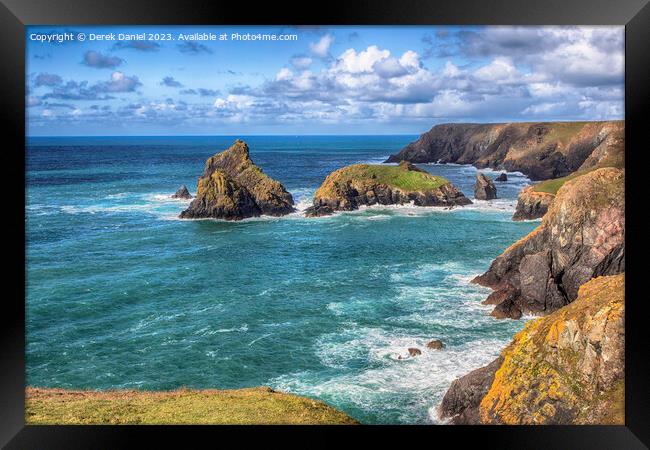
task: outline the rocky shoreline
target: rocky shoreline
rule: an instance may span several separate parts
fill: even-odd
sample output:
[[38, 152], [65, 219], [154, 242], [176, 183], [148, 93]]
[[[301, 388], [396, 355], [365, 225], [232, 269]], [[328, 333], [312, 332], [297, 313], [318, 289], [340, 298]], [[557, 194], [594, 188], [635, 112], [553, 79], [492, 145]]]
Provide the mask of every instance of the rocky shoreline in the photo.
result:
[[[494, 306], [491, 315], [498, 319], [519, 319], [524, 313], [545, 316], [529, 322], [495, 361], [454, 381], [442, 401], [439, 414], [456, 424], [541, 423], [622, 423], [620, 409], [623, 381], [623, 294], [625, 263], [625, 186], [623, 122], [574, 122], [570, 123], [438, 125], [386, 162], [399, 162], [398, 166], [359, 164], [343, 167], [329, 174], [314, 195], [313, 204], [305, 212], [305, 217], [318, 217], [371, 205], [462, 206], [472, 203], [453, 183], [415, 167], [414, 162], [450, 162], [522, 172], [534, 180], [547, 180], [521, 190], [512, 221], [542, 219], [541, 224], [527, 236], [508, 247], [474, 283], [494, 289], [483, 303]], [[281, 216], [295, 211], [291, 195], [279, 182], [266, 176], [250, 159], [247, 144], [238, 140], [231, 148], [208, 159], [194, 199], [181, 218], [207, 217], [234, 220], [262, 215]], [[497, 199], [497, 187], [492, 179], [479, 172], [474, 186], [476, 200]], [[407, 348], [410, 358], [422, 354], [419, 348]], [[177, 197], [188, 198], [188, 189], [178, 189]], [[429, 349], [442, 349], [444, 345], [437, 341]], [[496, 180], [508, 180], [504, 172]], [[542, 378], [541, 388], [535, 377]]]
[[568, 305], [543, 318], [529, 321], [495, 361], [454, 381], [444, 397], [440, 407], [441, 417], [450, 419], [453, 424], [585, 424], [624, 425], [624, 273], [617, 275], [594, 278], [580, 287], [577, 298]]
[[545, 316], [529, 322], [495, 361], [454, 381], [445, 395], [439, 409], [440, 416], [456, 424], [624, 424], [624, 360], [625, 176], [623, 169], [604, 168], [594, 170], [564, 183], [559, 189], [539, 227], [497, 257], [486, 273], [475, 278], [473, 282], [495, 289], [483, 303], [496, 305], [492, 314], [497, 318], [520, 318], [523, 312]]

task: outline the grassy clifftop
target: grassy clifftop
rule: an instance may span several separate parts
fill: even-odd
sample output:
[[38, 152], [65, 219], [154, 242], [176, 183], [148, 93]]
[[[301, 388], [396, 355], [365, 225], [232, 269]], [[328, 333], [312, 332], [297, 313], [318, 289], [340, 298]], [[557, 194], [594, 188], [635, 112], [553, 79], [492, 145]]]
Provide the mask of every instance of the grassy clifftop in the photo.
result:
[[371, 165], [366, 164], [354, 164], [338, 170], [329, 175], [325, 181], [316, 192], [315, 197], [328, 198], [336, 196], [336, 186], [348, 183], [359, 185], [369, 184], [374, 185], [384, 185], [394, 187], [406, 192], [422, 192], [437, 189], [450, 182], [444, 178], [432, 175], [413, 166], [407, 167], [404, 163], [400, 166]]
[[322, 402], [294, 395], [274, 391], [269, 388], [262, 387], [234, 390], [181, 390], [161, 392], [125, 390], [99, 392], [95, 391], [77, 391], [57, 389], [26, 388], [26, 423], [31, 424], [356, 424], [355, 420]]

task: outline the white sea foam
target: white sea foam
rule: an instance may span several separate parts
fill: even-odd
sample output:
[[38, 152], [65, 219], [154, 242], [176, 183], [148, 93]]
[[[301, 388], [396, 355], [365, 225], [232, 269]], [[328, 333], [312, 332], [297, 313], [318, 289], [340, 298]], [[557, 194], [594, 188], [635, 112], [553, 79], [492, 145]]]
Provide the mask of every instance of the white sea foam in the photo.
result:
[[[499, 351], [507, 344], [507, 340], [483, 339], [457, 346], [449, 345], [442, 351], [426, 350], [426, 344], [432, 336], [413, 336], [379, 328], [357, 328], [332, 335], [325, 335], [316, 344], [316, 354], [324, 365], [340, 370], [340, 375], [320, 380], [311, 372], [302, 372], [281, 376], [270, 381], [270, 385], [282, 390], [329, 399], [337, 403], [351, 404], [367, 412], [378, 411], [403, 410], [398, 420], [413, 423], [431, 422], [438, 423], [439, 419], [434, 413], [446, 390], [454, 379], [488, 363], [498, 356]], [[361, 372], [346, 370], [357, 359], [366, 360], [368, 368]], [[422, 354], [416, 357], [408, 357], [408, 347], [422, 348]], [[403, 402], [408, 399], [409, 407], [405, 408]]]

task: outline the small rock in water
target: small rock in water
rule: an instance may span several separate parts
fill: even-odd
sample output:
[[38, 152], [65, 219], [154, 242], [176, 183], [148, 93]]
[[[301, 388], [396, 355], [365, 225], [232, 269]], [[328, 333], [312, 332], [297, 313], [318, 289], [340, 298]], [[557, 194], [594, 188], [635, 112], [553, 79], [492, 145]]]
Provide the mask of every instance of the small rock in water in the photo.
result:
[[506, 173], [504, 172], [503, 171], [500, 175], [495, 178], [495, 181], [500, 182], [504, 182], [508, 181], [508, 178]]
[[478, 173], [476, 179], [476, 183], [474, 188], [475, 198], [479, 200], [491, 200], [497, 198], [497, 190], [492, 179], [481, 173]]
[[412, 357], [416, 356], [421, 355], [421, 350], [420, 350], [417, 348], [408, 348], [409, 355]]
[[191, 199], [192, 197], [187, 188], [185, 185], [183, 185], [170, 197], [174, 198], [187, 199]]
[[440, 340], [433, 340], [427, 343], [427, 348], [429, 349], [440, 350], [445, 347], [445, 344]]

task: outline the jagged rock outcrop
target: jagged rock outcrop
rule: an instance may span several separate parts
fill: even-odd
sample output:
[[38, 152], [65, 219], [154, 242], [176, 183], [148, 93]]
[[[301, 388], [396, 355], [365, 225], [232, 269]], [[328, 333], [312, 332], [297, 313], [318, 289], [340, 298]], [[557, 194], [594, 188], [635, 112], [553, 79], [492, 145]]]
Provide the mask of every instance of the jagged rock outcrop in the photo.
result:
[[500, 182], [507, 182], [508, 180], [508, 178], [506, 172], [503, 172], [495, 178], [495, 181]]
[[537, 219], [543, 217], [546, 213], [555, 196], [555, 195], [548, 193], [535, 191], [533, 186], [529, 186], [521, 191], [519, 194], [515, 211], [512, 219], [516, 221]]
[[497, 190], [492, 179], [489, 177], [479, 172], [476, 177], [476, 183], [475, 181], [474, 191], [475, 199], [480, 200], [491, 200], [497, 198]]
[[576, 300], [548, 316], [528, 322], [524, 328], [502, 352], [499, 358], [488, 366], [477, 370], [453, 382], [443, 401], [440, 411], [443, 417], [451, 417], [454, 423], [473, 424], [624, 424], [624, 274], [595, 278], [580, 287]]
[[310, 217], [327, 215], [337, 211], [349, 211], [358, 209], [362, 205], [372, 205], [379, 204], [384, 205], [413, 203], [418, 206], [459, 206], [471, 204], [470, 200], [457, 188], [444, 178], [432, 175], [407, 162], [403, 162], [398, 166], [390, 166], [359, 164], [348, 166], [337, 170], [328, 175], [323, 183], [316, 191], [312, 206], [306, 210], [306, 215]]
[[496, 372], [502, 363], [503, 359], [499, 357], [487, 366], [479, 368], [453, 381], [450, 387], [443, 398], [439, 411], [440, 416], [444, 418], [451, 418], [451, 423], [460, 425], [463, 424], [479, 424], [479, 406], [483, 398], [488, 392], [493, 381]]
[[512, 245], [495, 259], [486, 273], [475, 278], [473, 282], [495, 289], [484, 303], [497, 305], [491, 315], [500, 318], [519, 318], [524, 313], [547, 314], [573, 301], [577, 296], [579, 287], [592, 278], [603, 275], [611, 275], [623, 272], [625, 264], [625, 226], [624, 173], [622, 169], [604, 168], [595, 170], [566, 182], [559, 190], [540, 226], [525, 237]]
[[198, 180], [196, 198], [192, 201], [187, 209], [181, 213], [180, 218], [214, 218], [230, 220], [236, 220], [263, 215], [280, 216], [294, 212], [292, 196], [281, 183], [269, 177], [250, 160], [248, 145], [244, 142], [238, 139], [230, 148], [209, 158], [206, 162], [203, 174]]
[[171, 196], [171, 198], [186, 199], [191, 199], [192, 197], [188, 189], [185, 185], [183, 185]]
[[533, 123], [469, 124], [443, 124], [434, 126], [431, 130], [421, 135], [418, 140], [408, 145], [397, 154], [390, 156], [386, 162], [409, 161], [415, 163], [425, 163], [430, 162], [471, 164], [478, 168], [489, 167], [495, 169], [521, 172], [534, 180], [542, 180], [563, 177], [577, 170], [601, 166], [622, 166], [624, 150], [624, 121], [605, 121], [601, 122], [555, 122]]

